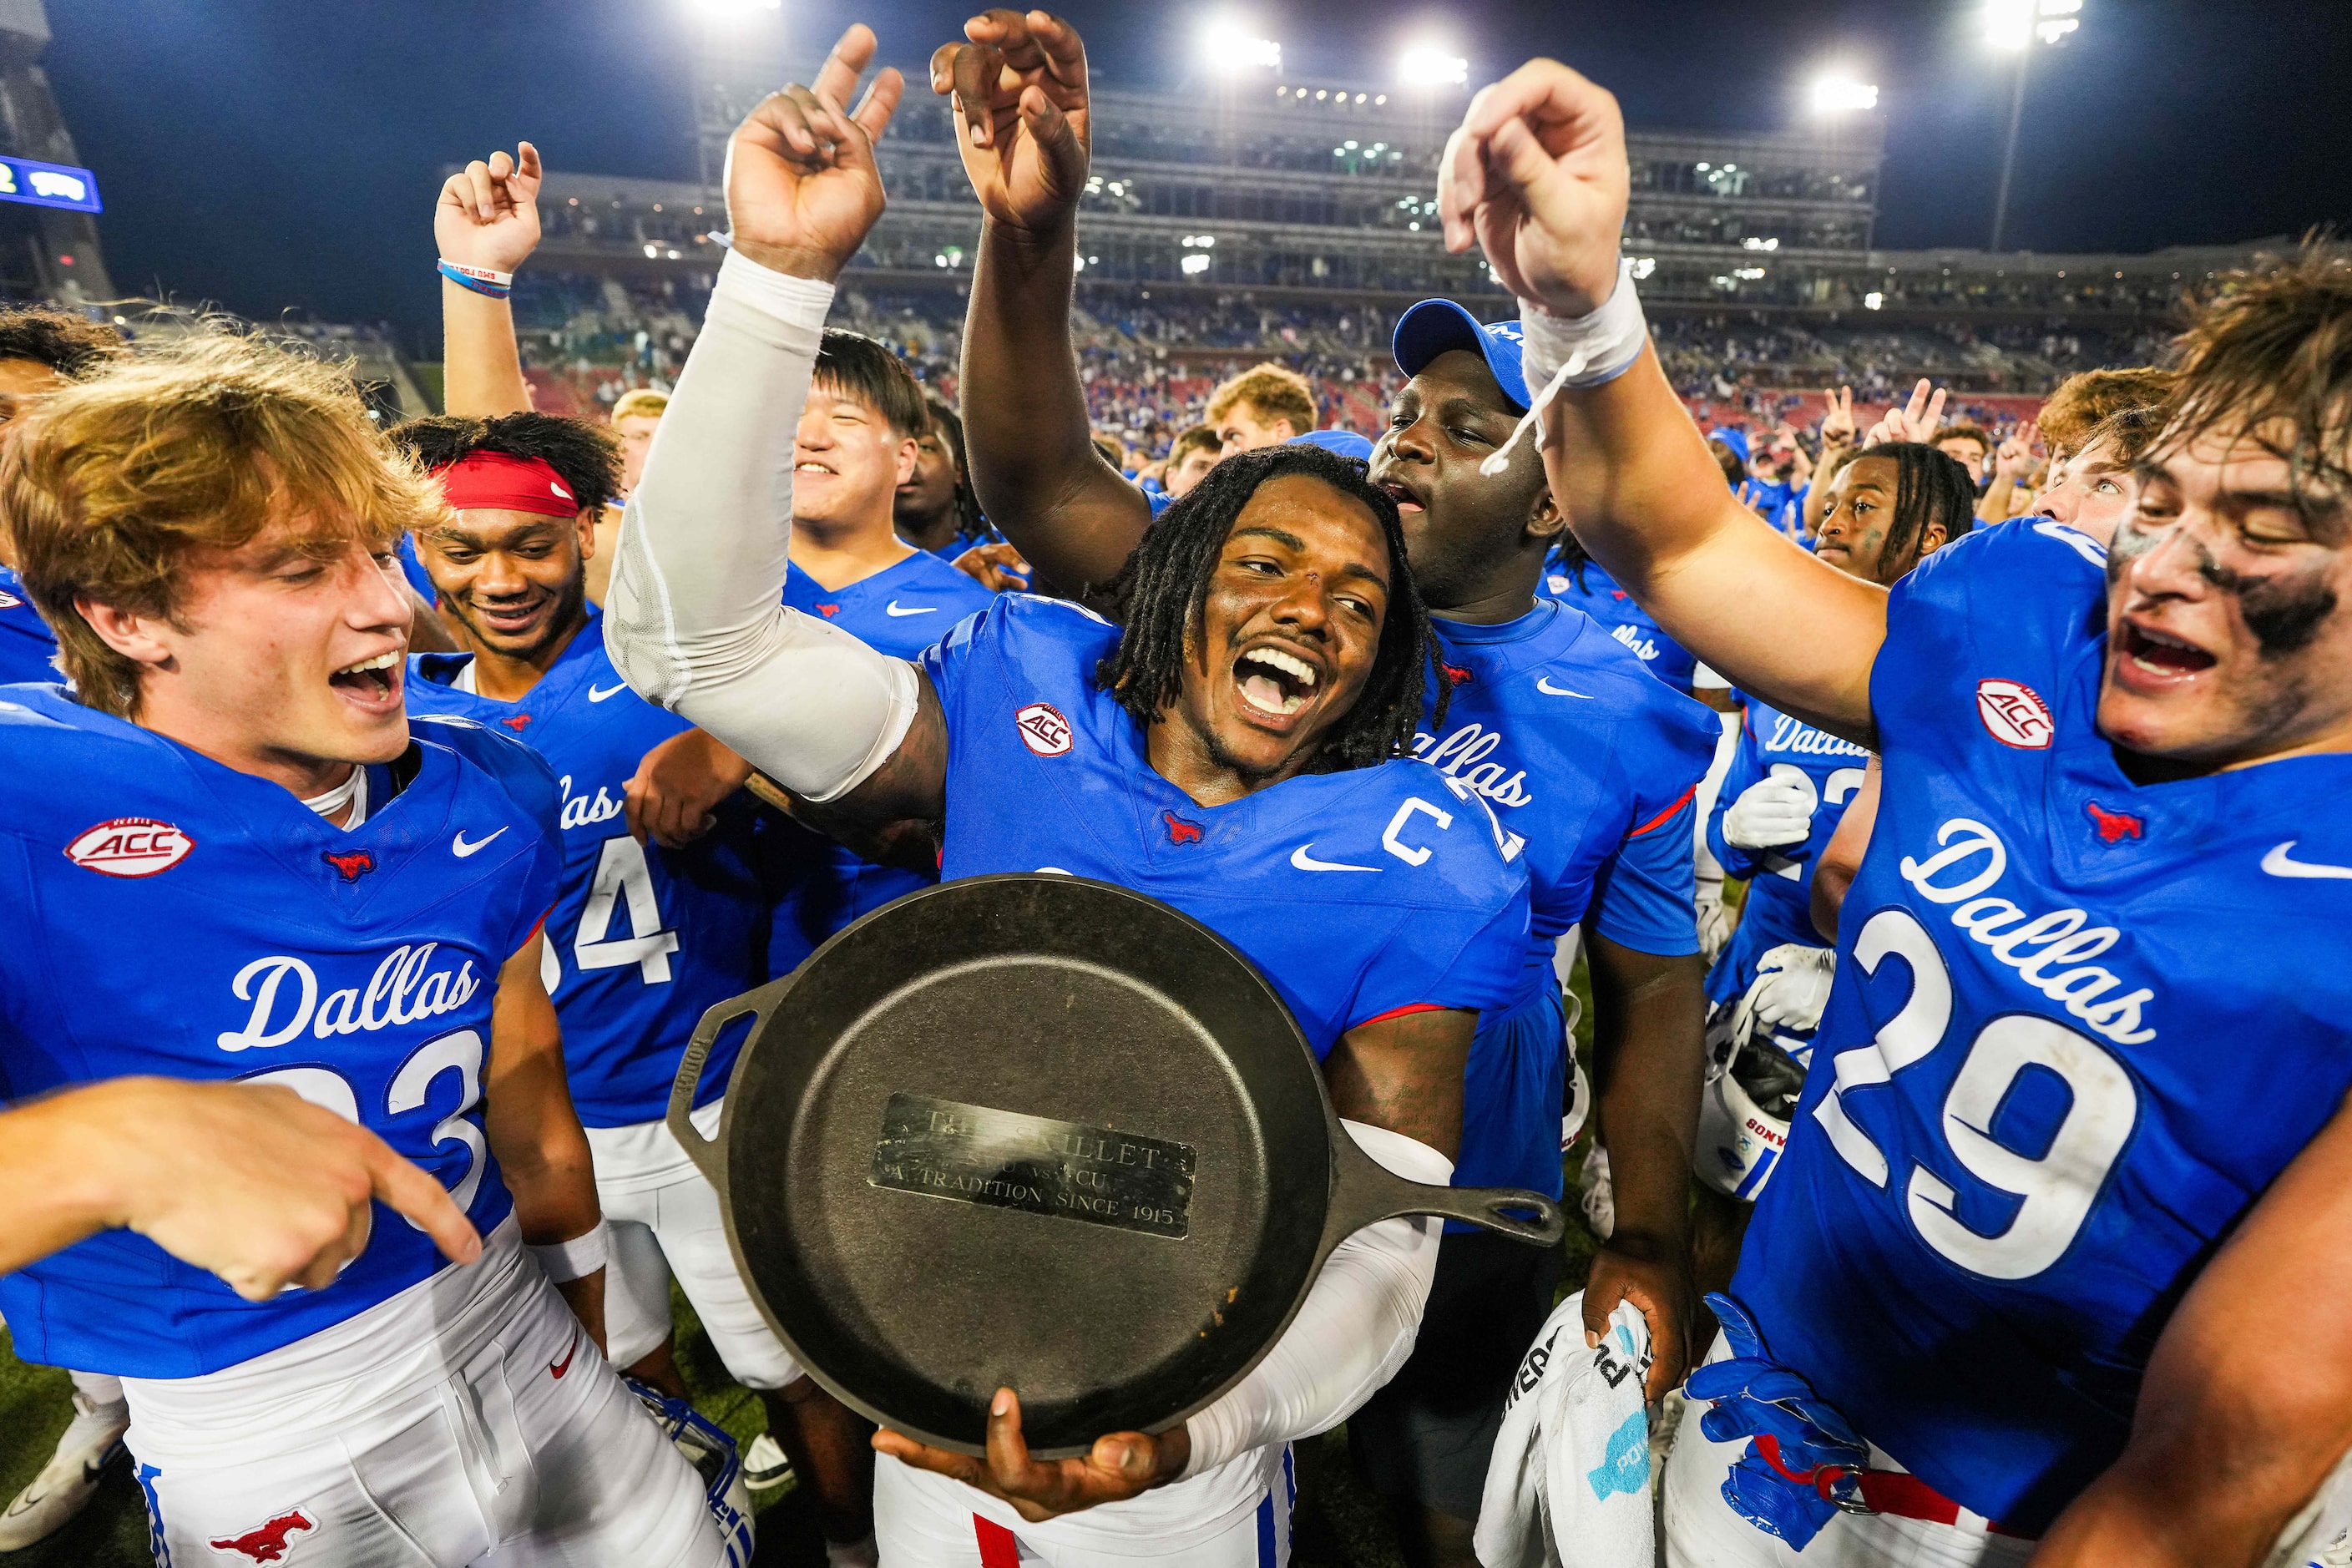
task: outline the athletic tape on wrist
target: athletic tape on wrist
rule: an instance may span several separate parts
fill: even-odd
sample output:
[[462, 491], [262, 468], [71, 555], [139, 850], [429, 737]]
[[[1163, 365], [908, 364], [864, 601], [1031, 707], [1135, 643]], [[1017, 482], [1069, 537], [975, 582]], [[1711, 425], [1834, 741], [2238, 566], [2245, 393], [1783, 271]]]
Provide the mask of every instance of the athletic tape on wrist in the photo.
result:
[[436, 270], [444, 277], [464, 288], [494, 299], [506, 299], [510, 293], [515, 274], [463, 265], [442, 258], [437, 261]]
[[568, 1240], [551, 1244], [527, 1246], [551, 1283], [559, 1285], [572, 1282], [606, 1267], [609, 1256], [609, 1226], [602, 1218], [591, 1231]]
[[1480, 473], [1490, 477], [1502, 471], [1518, 440], [1539, 426], [1545, 411], [1563, 386], [1582, 389], [1602, 385], [1623, 373], [1638, 358], [1648, 338], [1648, 328], [1632, 277], [1633, 261], [1622, 258], [1617, 282], [1607, 300], [1582, 318], [1564, 319], [1521, 301], [1522, 364], [1530, 385], [1540, 376], [1544, 385], [1507, 442], [1480, 465]]

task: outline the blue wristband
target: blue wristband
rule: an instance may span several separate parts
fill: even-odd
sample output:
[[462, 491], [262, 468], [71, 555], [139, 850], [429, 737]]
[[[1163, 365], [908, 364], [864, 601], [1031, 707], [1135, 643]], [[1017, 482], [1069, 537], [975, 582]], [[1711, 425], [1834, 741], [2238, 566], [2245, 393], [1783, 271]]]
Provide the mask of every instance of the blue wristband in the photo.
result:
[[511, 293], [512, 275], [497, 273], [487, 269], [464, 268], [443, 259], [437, 262], [436, 268], [440, 275], [463, 288], [492, 299], [506, 300]]

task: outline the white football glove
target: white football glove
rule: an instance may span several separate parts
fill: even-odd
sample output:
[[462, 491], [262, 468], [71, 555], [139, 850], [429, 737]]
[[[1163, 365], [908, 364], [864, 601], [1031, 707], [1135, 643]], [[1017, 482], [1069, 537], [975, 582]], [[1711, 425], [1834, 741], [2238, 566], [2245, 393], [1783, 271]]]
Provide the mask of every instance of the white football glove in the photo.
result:
[[1762, 850], [1802, 843], [1809, 837], [1811, 821], [1819, 797], [1816, 790], [1799, 770], [1789, 768], [1786, 775], [1777, 766], [1773, 774], [1747, 787], [1726, 812], [1722, 830], [1727, 843], [1745, 849]]
[[1696, 932], [1704, 959], [1711, 966], [1729, 941], [1733, 928], [1722, 895], [1723, 876], [1719, 870], [1711, 878], [1702, 874], [1697, 879], [1695, 896]]
[[1832, 987], [1835, 966], [1835, 950], [1788, 942], [1768, 950], [1758, 961], [1755, 976], [1740, 1003], [1733, 1022], [1734, 1038], [1746, 1041], [1751, 1029], [1808, 1031], [1817, 1028]]

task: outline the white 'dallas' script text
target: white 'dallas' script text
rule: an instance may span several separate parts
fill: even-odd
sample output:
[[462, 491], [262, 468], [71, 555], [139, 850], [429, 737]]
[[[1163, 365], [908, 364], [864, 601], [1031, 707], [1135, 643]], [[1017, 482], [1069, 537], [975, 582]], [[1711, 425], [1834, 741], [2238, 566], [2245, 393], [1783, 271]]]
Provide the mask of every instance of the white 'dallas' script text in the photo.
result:
[[[2141, 1009], [2154, 994], [2145, 987], [2111, 998], [2109, 994], [2125, 983], [2106, 968], [2082, 962], [2103, 955], [2121, 939], [2116, 927], [2090, 924], [2086, 911], [2071, 907], [2032, 916], [2010, 900], [1984, 894], [2004, 875], [2008, 856], [2004, 846], [1988, 826], [1969, 818], [1944, 821], [1937, 832], [1937, 852], [1923, 860], [1906, 856], [1898, 871], [1924, 899], [1948, 908], [1951, 922], [2094, 1032], [2124, 1046], [2154, 1040], [2157, 1030], [2141, 1026]], [[1961, 873], [1961, 879], [1938, 881], [1948, 873]]]
[[317, 974], [304, 960], [282, 954], [254, 960], [237, 973], [231, 984], [236, 998], [252, 1005], [244, 1028], [218, 1035], [216, 1044], [227, 1052], [280, 1046], [299, 1037], [307, 1028], [318, 1038], [405, 1025], [459, 1009], [478, 993], [480, 984], [467, 957], [454, 969], [431, 967], [437, 942], [401, 946], [385, 954], [364, 988], [336, 989], [320, 1004]]
[[610, 795], [604, 786], [598, 786], [593, 798], [572, 794], [572, 776], [565, 775], [559, 780], [563, 797], [561, 812], [561, 826], [563, 830], [597, 824], [621, 817], [625, 814], [623, 802]]
[[1762, 747], [1766, 752], [1829, 755], [1846, 755], [1866, 758], [1872, 755], [1866, 748], [1820, 731], [1786, 714], [1775, 715], [1770, 735]]
[[1461, 725], [1440, 742], [1425, 731], [1415, 734], [1412, 755], [1462, 782], [1498, 806], [1521, 806], [1533, 801], [1525, 789], [1525, 769], [1506, 774], [1504, 763], [1484, 760], [1503, 742], [1501, 733], [1486, 731], [1478, 722]]

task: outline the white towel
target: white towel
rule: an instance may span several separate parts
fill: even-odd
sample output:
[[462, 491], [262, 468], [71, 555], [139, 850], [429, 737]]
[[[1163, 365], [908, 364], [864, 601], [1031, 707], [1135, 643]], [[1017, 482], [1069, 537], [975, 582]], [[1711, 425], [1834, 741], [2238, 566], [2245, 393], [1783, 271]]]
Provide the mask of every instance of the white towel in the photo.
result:
[[1655, 1558], [1649, 1436], [1643, 1384], [1653, 1357], [1646, 1321], [1633, 1306], [1620, 1302], [1598, 1349], [1585, 1347], [1581, 1291], [1564, 1301], [1544, 1323], [1515, 1375], [1486, 1483], [1473, 1545], [1480, 1563], [1491, 1568], [1649, 1568]]

